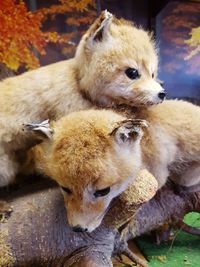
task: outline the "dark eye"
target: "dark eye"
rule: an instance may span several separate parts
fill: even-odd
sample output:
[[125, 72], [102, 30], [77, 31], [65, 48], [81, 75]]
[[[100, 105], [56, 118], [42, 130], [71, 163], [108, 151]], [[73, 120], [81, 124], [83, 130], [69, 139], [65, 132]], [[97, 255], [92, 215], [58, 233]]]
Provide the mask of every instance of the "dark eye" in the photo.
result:
[[105, 188], [100, 190], [97, 190], [94, 194], [95, 197], [98, 198], [96, 197], [101, 197], [107, 195], [110, 191], [110, 187]]
[[152, 78], [156, 77], [155, 76], [153, 72], [152, 74]]
[[131, 68], [127, 68], [129, 69], [126, 69], [125, 74], [129, 77], [127, 78], [134, 79], [138, 79], [140, 76], [137, 69]]
[[72, 193], [72, 192], [69, 188], [65, 187], [61, 187], [63, 191], [69, 194], [70, 196]]

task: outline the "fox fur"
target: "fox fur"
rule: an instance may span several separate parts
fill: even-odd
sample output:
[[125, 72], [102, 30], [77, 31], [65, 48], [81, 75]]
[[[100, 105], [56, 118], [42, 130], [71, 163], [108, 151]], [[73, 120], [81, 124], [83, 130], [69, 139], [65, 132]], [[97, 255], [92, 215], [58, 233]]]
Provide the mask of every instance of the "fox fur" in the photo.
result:
[[[108, 110], [92, 110], [76, 112], [64, 117], [51, 125], [54, 133], [50, 139], [46, 138], [44, 142], [32, 149], [29, 155], [32, 160], [31, 162], [35, 162], [35, 169], [57, 181], [58, 184], [62, 187], [70, 225], [79, 229], [90, 231], [94, 230], [101, 222], [104, 215], [111, 200], [126, 189], [131, 180], [133, 180], [139, 170], [146, 169], [156, 177], [160, 188], [165, 184], [169, 176], [175, 183], [186, 186], [194, 186], [200, 183], [200, 108], [190, 103], [176, 100], [167, 100], [161, 104], [150, 107], [137, 113], [132, 113], [132, 118], [128, 119], [124, 116]], [[107, 191], [105, 195], [95, 198], [95, 193], [99, 190]], [[36, 128], [38, 132], [47, 135], [42, 129]], [[147, 129], [144, 119], [147, 120], [148, 125]]]
[[[110, 106], [114, 107], [120, 104], [126, 104], [132, 106], [145, 106], [160, 103], [163, 99], [163, 89], [157, 80], [158, 57], [154, 41], [150, 34], [142, 29], [137, 27], [132, 23], [122, 19], [115, 18], [111, 13], [104, 11], [91, 26], [82, 38], [79, 44], [74, 58], [53, 64], [31, 71], [25, 73], [21, 75], [3, 80], [0, 84], [0, 187], [8, 184], [14, 181], [15, 176], [19, 169], [20, 165], [18, 157], [19, 151], [26, 150], [28, 146], [26, 136], [21, 129], [21, 124], [31, 121], [41, 121], [47, 119], [58, 119], [71, 112], [86, 109], [97, 106], [106, 107]], [[137, 72], [138, 75], [133, 79], [127, 76], [127, 69]]]

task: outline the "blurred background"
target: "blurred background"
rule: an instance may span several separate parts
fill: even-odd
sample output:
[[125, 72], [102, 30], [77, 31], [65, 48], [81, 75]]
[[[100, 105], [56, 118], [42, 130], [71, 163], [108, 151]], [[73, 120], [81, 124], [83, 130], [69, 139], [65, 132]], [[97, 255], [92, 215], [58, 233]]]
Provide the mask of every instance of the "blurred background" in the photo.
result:
[[76, 46], [84, 32], [102, 10], [106, 9], [114, 14], [118, 17], [122, 17], [133, 21], [137, 24], [154, 33], [159, 50], [160, 60], [159, 79], [164, 81], [164, 86], [170, 98], [185, 98], [200, 102], [200, 1], [135, 0], [66, 0], [25, 0], [21, 1], [13, 0], [2, 0], [0, 5], [0, 78], [11, 75], [16, 75], [28, 70], [32, 69], [68, 58], [73, 56], [75, 51]]

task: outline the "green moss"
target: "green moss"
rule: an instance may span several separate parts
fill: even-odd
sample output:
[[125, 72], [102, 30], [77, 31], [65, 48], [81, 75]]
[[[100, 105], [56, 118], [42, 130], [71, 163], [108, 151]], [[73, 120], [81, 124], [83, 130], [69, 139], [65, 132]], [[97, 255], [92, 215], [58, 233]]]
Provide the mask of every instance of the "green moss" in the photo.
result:
[[[146, 237], [137, 239], [138, 244], [143, 253], [148, 259], [151, 267], [178, 267], [191, 266], [195, 267], [200, 266], [200, 237], [189, 234], [179, 230], [174, 233], [173, 239], [160, 245], [159, 246], [152, 242], [152, 240], [150, 237]], [[200, 228], [200, 214], [192, 212], [185, 216], [184, 222], [194, 227]]]

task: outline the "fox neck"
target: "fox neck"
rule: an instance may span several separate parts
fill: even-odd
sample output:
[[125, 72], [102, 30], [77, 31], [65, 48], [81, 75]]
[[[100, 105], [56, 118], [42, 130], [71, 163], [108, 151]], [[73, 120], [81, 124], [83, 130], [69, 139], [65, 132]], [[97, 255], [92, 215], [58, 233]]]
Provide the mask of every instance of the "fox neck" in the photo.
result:
[[55, 103], [59, 103], [57, 107], [57, 112], [55, 113], [59, 114], [59, 116], [51, 118], [55, 120], [56, 120], [70, 113], [75, 111], [84, 110], [93, 106], [90, 100], [83, 97], [81, 93], [80, 84], [78, 78], [78, 68], [77, 63], [75, 59], [68, 60], [68, 63], [70, 60], [70, 62], [67, 75], [68, 83], [69, 87], [68, 85], [65, 91], [62, 87], [62, 89], [60, 93], [61, 94], [57, 93], [58, 99], [55, 99]]

